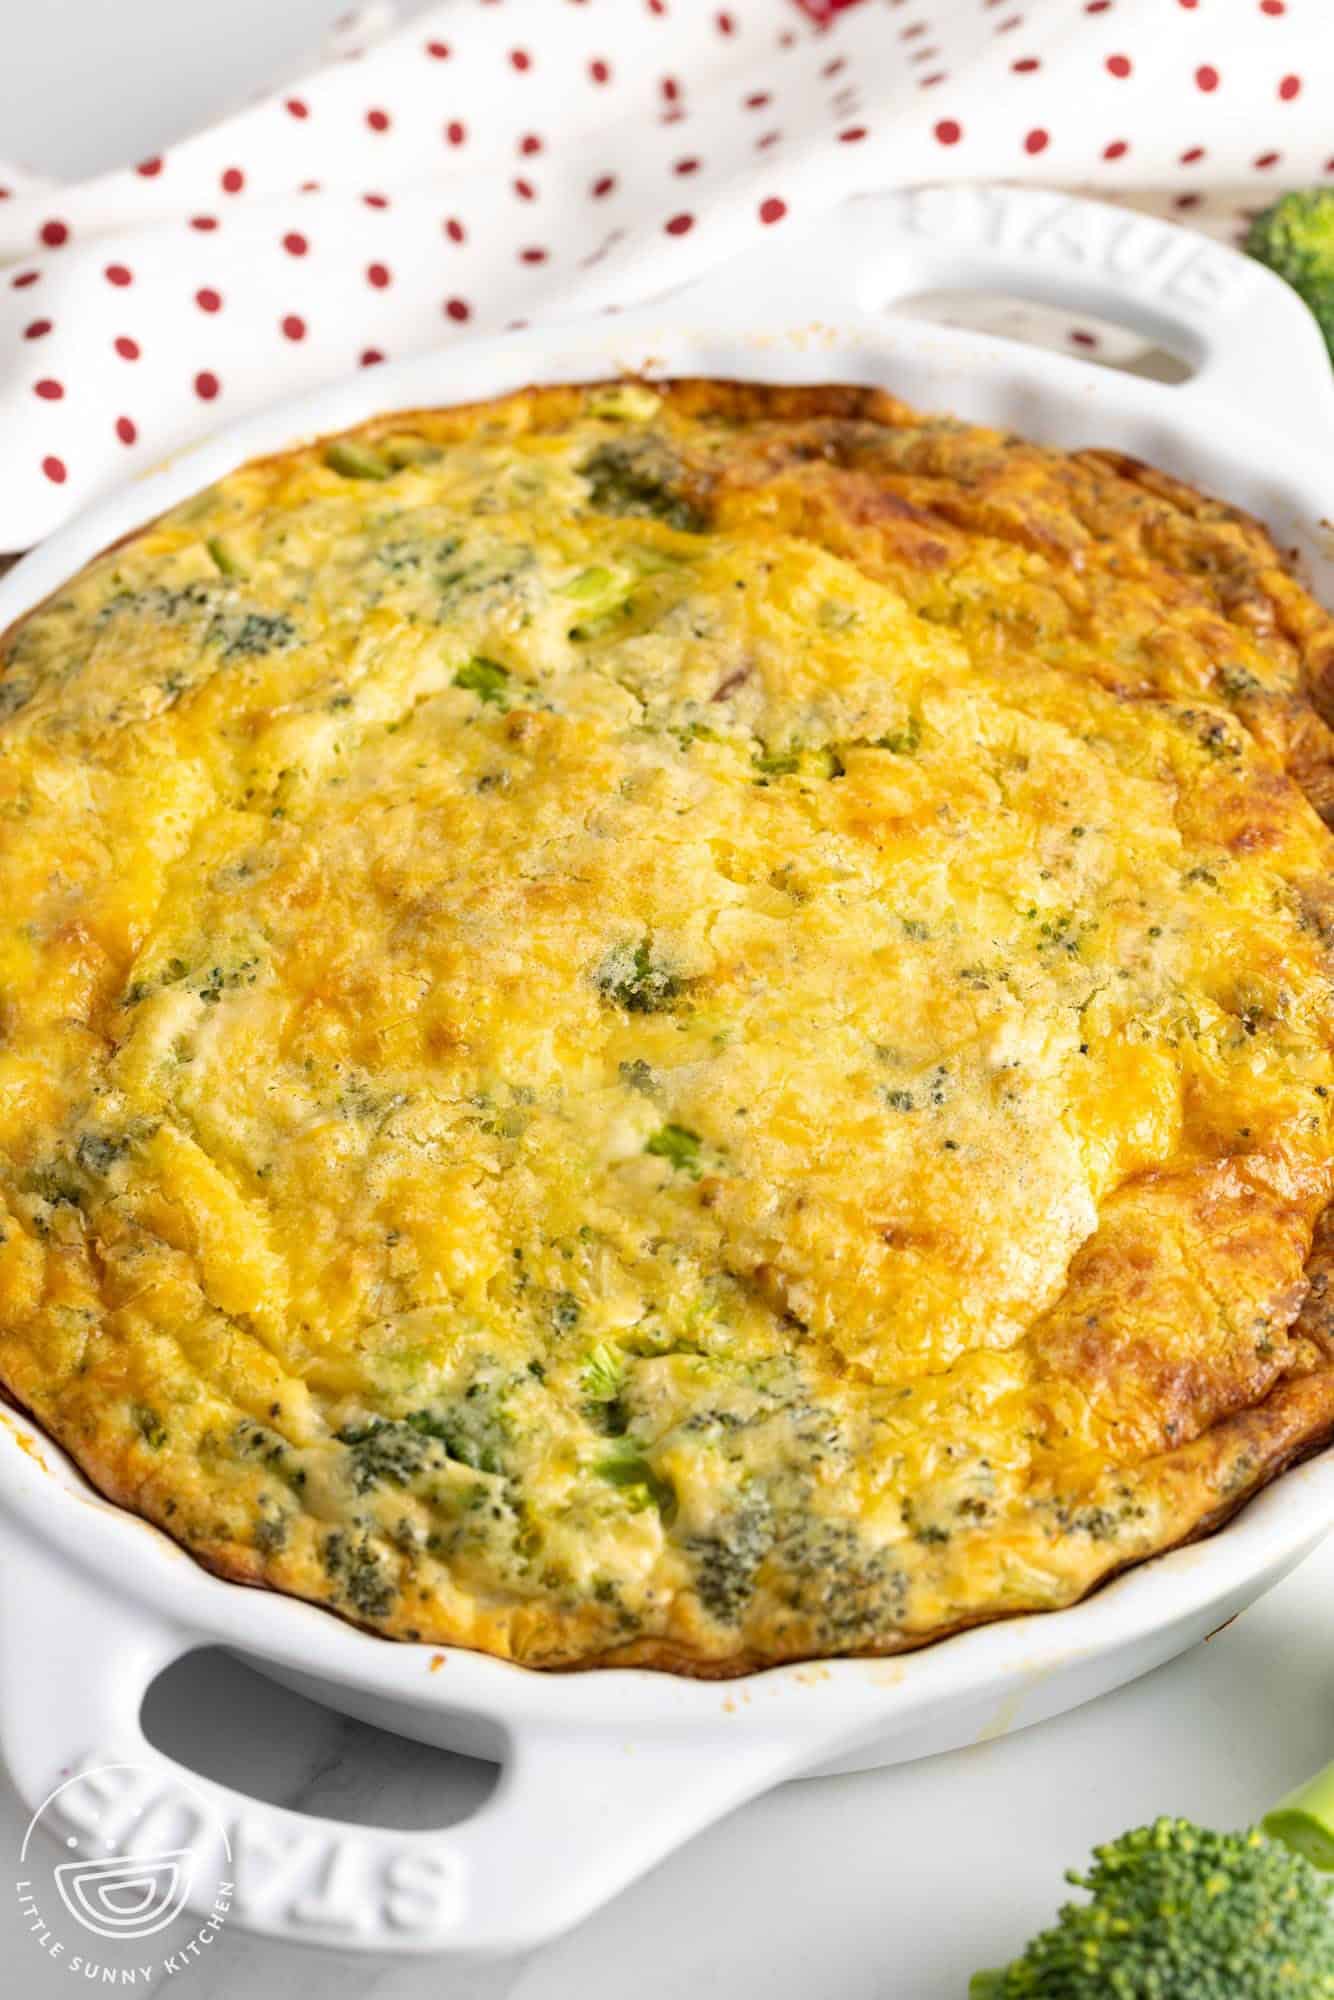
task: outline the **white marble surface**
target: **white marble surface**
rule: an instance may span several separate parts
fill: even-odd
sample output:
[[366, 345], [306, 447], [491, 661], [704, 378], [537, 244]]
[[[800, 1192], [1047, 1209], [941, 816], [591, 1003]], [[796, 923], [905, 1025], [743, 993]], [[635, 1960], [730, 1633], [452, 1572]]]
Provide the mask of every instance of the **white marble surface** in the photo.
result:
[[[571, 2000], [697, 2000], [714, 1991], [739, 2000], [963, 2000], [970, 1971], [1013, 1950], [1061, 1898], [1060, 1872], [1096, 1839], [1169, 1809], [1221, 1824], [1242, 1822], [1334, 1752], [1334, 1542], [1211, 1643], [1132, 1687], [1025, 1735], [895, 1770], [791, 1786], [748, 1807], [686, 1849], [564, 1941], [524, 1959], [468, 1968], [433, 1960], [392, 1962], [273, 1946], [231, 1929], [179, 1985], [199, 2000]], [[300, 59], [340, 0], [232, 0], [221, 10], [173, 0], [1, 0], [0, 151], [51, 173], [82, 173], [148, 152]], [[485, 1791], [484, 1772], [313, 1708], [231, 1661], [210, 1656], [194, 1663], [150, 1699], [150, 1725], [161, 1745], [205, 1772], [295, 1808], [422, 1827], [458, 1816]], [[81, 1989], [25, 1935], [8, 1887], [26, 1814], [0, 1778], [0, 1994], [47, 2000]]]

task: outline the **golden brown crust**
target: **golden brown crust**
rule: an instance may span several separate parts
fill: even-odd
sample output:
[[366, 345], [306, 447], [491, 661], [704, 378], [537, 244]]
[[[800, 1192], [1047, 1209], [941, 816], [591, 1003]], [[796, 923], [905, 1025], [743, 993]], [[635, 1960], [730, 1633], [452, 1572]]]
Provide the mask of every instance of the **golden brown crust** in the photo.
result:
[[689, 382], [667, 391], [540, 390], [475, 409], [385, 418], [353, 441], [386, 474], [359, 481], [317, 447], [253, 466], [123, 545], [0, 641], [0, 892], [25, 915], [0, 948], [0, 1378], [112, 1498], [158, 1521], [219, 1574], [313, 1598], [381, 1633], [468, 1645], [548, 1667], [626, 1664], [719, 1677], [794, 1658], [900, 1652], [994, 1617], [1071, 1603], [1126, 1566], [1208, 1530], [1334, 1429], [1334, 1340], [1329, 1327], [1331, 839], [1315, 817], [1334, 808], [1334, 630], [1254, 521], [1116, 453], [1055, 453], [1001, 434], [923, 419], [881, 391]]

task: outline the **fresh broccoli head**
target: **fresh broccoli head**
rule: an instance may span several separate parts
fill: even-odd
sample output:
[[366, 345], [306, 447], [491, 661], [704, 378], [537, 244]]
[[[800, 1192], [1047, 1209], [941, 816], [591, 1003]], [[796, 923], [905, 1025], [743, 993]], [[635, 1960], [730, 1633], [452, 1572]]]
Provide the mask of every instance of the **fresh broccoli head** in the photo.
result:
[[1254, 219], [1245, 238], [1245, 249], [1290, 284], [1312, 311], [1334, 358], [1334, 187], [1290, 192]]
[[1066, 1879], [1090, 1892], [1090, 1901], [1063, 1906], [1053, 1927], [1039, 1934], [1010, 1966], [973, 1977], [969, 2000], [1244, 2000], [1334, 2000], [1334, 1910], [1320, 1876], [1307, 1860], [1259, 1831], [1215, 1835], [1181, 1819], [1163, 1818], [1094, 1850], [1094, 1865], [1085, 1873], [1072, 1871]]

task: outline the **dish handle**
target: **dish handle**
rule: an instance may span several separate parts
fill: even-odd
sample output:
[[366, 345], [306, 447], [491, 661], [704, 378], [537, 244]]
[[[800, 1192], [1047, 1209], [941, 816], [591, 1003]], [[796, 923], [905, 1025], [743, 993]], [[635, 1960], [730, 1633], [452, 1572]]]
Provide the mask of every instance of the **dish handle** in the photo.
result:
[[1190, 229], [1127, 208], [1035, 188], [982, 183], [917, 187], [855, 198], [781, 246], [768, 247], [729, 275], [729, 298], [753, 322], [758, 308], [835, 322], [849, 311], [864, 321], [921, 291], [944, 286], [1007, 293], [1125, 324], [1180, 354], [1195, 373], [1167, 392], [1271, 426], [1307, 445], [1325, 424], [1334, 436], [1334, 372], [1316, 321], [1289, 286], [1251, 258]]
[[110, 1877], [131, 1898], [146, 1878], [170, 1876], [183, 1911], [220, 1930], [228, 1923], [272, 1937], [350, 1950], [492, 1954], [524, 1951], [565, 1931], [710, 1822], [781, 1779], [804, 1761], [791, 1736], [751, 1726], [749, 1716], [720, 1714], [718, 1728], [631, 1738], [603, 1728], [517, 1727], [509, 1733], [501, 1779], [487, 1802], [464, 1823], [434, 1831], [400, 1831], [334, 1821], [260, 1801], [186, 1769], [148, 1741], [139, 1718], [144, 1695], [162, 1669], [209, 1640], [121, 1597], [70, 1561], [16, 1533], [8, 1542], [0, 1621], [0, 1746], [16, 1787], [32, 1815], [19, 1870], [46, 1919], [71, 1930], [101, 1909], [109, 1852], [125, 1859]]

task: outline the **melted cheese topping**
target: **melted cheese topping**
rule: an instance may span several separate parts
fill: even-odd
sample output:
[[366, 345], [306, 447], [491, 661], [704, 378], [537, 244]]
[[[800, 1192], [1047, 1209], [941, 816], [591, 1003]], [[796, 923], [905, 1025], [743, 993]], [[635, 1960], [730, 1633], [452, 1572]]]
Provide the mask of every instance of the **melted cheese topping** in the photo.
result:
[[1334, 1423], [1334, 1345], [1303, 1309], [1313, 1228], [1331, 1194], [1331, 1011], [1327, 736], [1306, 697], [1334, 656], [1328, 623], [1251, 524], [1131, 465], [927, 421], [872, 393], [625, 385], [405, 419], [241, 470], [100, 559], [7, 637], [0, 689], [0, 1376], [101, 1482], [221, 1568], [326, 1601], [386, 1633], [478, 1645], [543, 1664], [616, 1658], [713, 1671], [804, 1654], [893, 1649], [987, 1615], [1057, 1604], [1215, 1517]]

